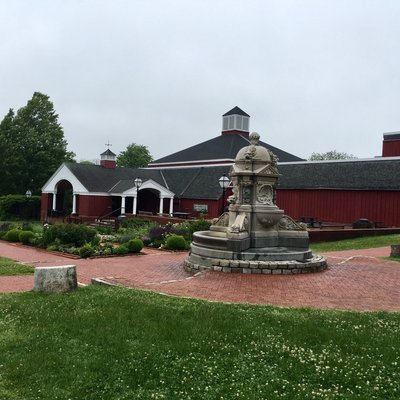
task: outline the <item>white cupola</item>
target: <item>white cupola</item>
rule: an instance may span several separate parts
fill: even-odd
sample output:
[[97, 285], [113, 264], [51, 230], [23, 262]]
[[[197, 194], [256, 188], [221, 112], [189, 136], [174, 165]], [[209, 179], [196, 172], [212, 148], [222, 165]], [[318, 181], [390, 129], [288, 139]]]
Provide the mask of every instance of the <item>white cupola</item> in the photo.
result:
[[109, 149], [106, 150], [106, 151], [101, 154], [100, 165], [106, 168], [115, 169], [116, 167], [116, 154], [115, 154]]
[[248, 137], [249, 133], [249, 120], [250, 116], [238, 107], [236, 105], [235, 107], [223, 115], [222, 134], [240, 134], [244, 136]]

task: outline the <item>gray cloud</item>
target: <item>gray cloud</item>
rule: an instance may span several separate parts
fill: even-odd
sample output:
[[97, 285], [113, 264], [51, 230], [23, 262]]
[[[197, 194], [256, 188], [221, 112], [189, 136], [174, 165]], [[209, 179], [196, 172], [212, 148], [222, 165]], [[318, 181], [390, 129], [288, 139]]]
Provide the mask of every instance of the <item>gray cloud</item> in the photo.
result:
[[259, 132], [264, 141], [305, 158], [314, 151], [323, 152], [334, 149], [365, 157], [380, 155], [382, 132], [400, 130], [399, 98], [400, 94], [399, 61], [400, 25], [400, 3], [396, 1], [307, 1], [229, 1], [225, 0], [135, 1], [27, 1], [0, 2], [1, 65], [0, 113], [2, 117], [10, 108], [19, 109], [37, 90], [48, 94], [54, 103], [71, 150], [81, 159], [96, 159], [110, 139], [112, 150], [118, 154], [131, 142], [147, 145], [155, 159], [219, 135], [221, 128], [221, 115], [236, 105], [251, 115], [251, 129]]

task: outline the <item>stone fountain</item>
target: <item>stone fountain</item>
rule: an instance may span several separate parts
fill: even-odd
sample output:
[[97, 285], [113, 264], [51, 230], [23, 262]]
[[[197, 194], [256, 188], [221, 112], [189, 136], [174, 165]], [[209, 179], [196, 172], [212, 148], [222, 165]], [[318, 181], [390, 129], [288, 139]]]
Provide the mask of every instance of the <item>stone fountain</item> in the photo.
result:
[[185, 269], [195, 271], [208, 269], [216, 271], [261, 274], [291, 274], [315, 272], [328, 268], [326, 261], [322, 256], [314, 255], [309, 248], [309, 239], [307, 228], [304, 224], [298, 223], [284, 213], [275, 203], [276, 186], [279, 175], [277, 167], [277, 157], [269, 150], [259, 144], [259, 136], [256, 132], [249, 136], [250, 144], [239, 151], [230, 172], [233, 188], [233, 194], [228, 198], [229, 206], [229, 212], [224, 213], [214, 222], [209, 231], [203, 231], [194, 233], [189, 255], [184, 262]]

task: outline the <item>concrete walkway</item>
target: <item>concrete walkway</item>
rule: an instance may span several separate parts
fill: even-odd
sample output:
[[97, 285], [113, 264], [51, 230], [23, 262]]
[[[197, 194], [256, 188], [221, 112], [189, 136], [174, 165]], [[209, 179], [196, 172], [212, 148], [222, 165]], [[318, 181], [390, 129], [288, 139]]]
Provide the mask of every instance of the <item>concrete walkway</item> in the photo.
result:
[[[145, 249], [145, 254], [95, 259], [70, 259], [26, 246], [0, 241], [0, 255], [35, 266], [47, 266], [76, 265], [79, 283], [89, 284], [92, 278], [100, 278], [108, 282], [125, 286], [145, 289], [173, 295], [200, 298], [215, 301], [261, 304], [268, 304], [291, 307], [312, 307], [316, 308], [367, 311], [400, 311], [400, 263], [385, 261], [379, 258], [390, 255], [390, 247], [373, 249], [325, 253], [329, 264], [329, 270], [313, 274], [276, 276], [264, 275], [231, 274], [215, 272], [204, 272], [194, 275], [183, 270], [181, 264], [187, 253], [175, 253]], [[0, 277], [0, 292], [15, 292], [33, 290], [33, 276], [12, 277]]]

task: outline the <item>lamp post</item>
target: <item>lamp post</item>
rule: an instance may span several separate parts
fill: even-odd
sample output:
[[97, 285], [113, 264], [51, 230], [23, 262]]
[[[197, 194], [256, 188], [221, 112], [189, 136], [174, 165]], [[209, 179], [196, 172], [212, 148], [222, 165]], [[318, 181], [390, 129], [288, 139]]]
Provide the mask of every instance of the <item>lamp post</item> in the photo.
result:
[[[139, 177], [138, 177], [134, 180], [134, 184], [136, 188], [137, 192], [136, 199], [134, 198], [134, 202], [136, 200], [136, 204], [137, 206], [137, 201], [139, 192], [139, 188], [140, 188], [143, 182], [141, 178]], [[134, 213], [136, 216], [137, 212], [137, 207], [134, 207]]]
[[219, 179], [219, 184], [222, 189], [222, 203], [221, 216], [224, 212], [225, 196], [225, 192], [229, 185], [230, 180], [229, 179], [224, 173]]
[[31, 190], [28, 189], [25, 194], [26, 198], [28, 198], [32, 197], [32, 194]]

